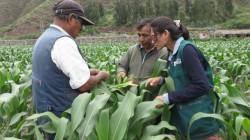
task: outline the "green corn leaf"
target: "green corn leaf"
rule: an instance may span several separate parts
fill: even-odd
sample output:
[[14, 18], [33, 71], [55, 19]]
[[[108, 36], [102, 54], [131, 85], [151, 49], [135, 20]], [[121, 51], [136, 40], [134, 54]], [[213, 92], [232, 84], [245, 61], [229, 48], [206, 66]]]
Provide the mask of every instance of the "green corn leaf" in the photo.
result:
[[14, 95], [10, 93], [4, 93], [0, 95], [0, 103], [5, 103], [10, 101], [15, 95]]
[[156, 136], [160, 134], [161, 134], [161, 130], [165, 129], [172, 130], [176, 130], [176, 129], [175, 127], [170, 125], [169, 123], [165, 121], [161, 121], [158, 125], [150, 125], [146, 127], [143, 133], [144, 134], [142, 138], [142, 140], [146, 139], [148, 137], [152, 136]]
[[96, 126], [97, 119], [99, 115], [101, 109], [104, 107], [108, 100], [110, 96], [110, 94], [103, 94], [101, 95], [97, 95], [89, 104], [86, 111], [86, 116], [85, 118], [78, 129], [77, 128], [77, 132], [81, 135], [79, 135], [81, 140], [84, 139], [86, 139], [91, 133], [94, 129], [95, 124]]
[[162, 70], [166, 68], [167, 61], [159, 58], [155, 63], [153, 67], [153, 68], [151, 76], [153, 77], [160, 76]]
[[91, 94], [85, 93], [80, 94], [74, 101], [73, 100], [71, 111], [72, 128], [71, 129], [72, 134], [79, 125], [84, 118], [85, 111], [87, 106], [88, 105], [91, 98]]
[[109, 122], [109, 109], [104, 109], [106, 110], [102, 110], [101, 114], [100, 114], [98, 123], [96, 125], [96, 131], [98, 138], [98, 140], [109, 140], [109, 129], [110, 131]]
[[162, 134], [161, 135], [153, 136], [146, 137], [145, 139], [140, 139], [143, 140], [165, 140], [167, 138], [169, 140], [176, 140], [175, 136], [174, 135], [170, 135]]
[[94, 130], [93, 132], [92, 130], [92, 133], [88, 136], [86, 140], [99, 140], [96, 135]]
[[235, 105], [236, 103], [237, 109], [246, 114], [249, 116], [250, 116], [250, 101], [249, 103], [246, 99], [245, 101], [242, 97], [230, 97], [229, 100], [230, 98], [230, 102], [231, 100]]
[[110, 137], [109, 135], [110, 140], [123, 140], [123, 138], [128, 128], [128, 123], [131, 117], [133, 117], [134, 113], [134, 110], [136, 105], [138, 101], [138, 100], [135, 94], [131, 93], [126, 93], [125, 97], [119, 105], [119, 106], [116, 111], [112, 114], [110, 121]]
[[[12, 137], [5, 137], [4, 140], [23, 140], [21, 139], [20, 139]], [[1, 137], [0, 136], [0, 138], [1, 138]]]
[[14, 96], [12, 96], [10, 100], [4, 104], [3, 103], [3, 108], [6, 113], [9, 117], [12, 117], [16, 112], [17, 111], [16, 108], [18, 108], [19, 102], [18, 98], [15, 94]]
[[236, 133], [239, 137], [240, 134], [240, 131], [244, 120], [245, 118], [241, 115], [240, 115], [236, 117], [235, 122], [235, 127]]
[[240, 93], [239, 89], [236, 88], [230, 84], [225, 84], [226, 87], [228, 91], [229, 96], [232, 97], [240, 97], [241, 95], [241, 91]]
[[165, 82], [161, 87], [159, 93], [159, 95], [161, 95], [167, 92], [170, 92], [175, 91], [175, 85], [173, 79], [169, 76], [165, 78]]
[[225, 124], [223, 125], [229, 126], [227, 123], [224, 119], [222, 115], [218, 114], [213, 114], [198, 112], [199, 113], [194, 114], [191, 119], [189, 123], [188, 132], [188, 140], [190, 140], [190, 129], [193, 123], [198, 120], [204, 118], [213, 118], [221, 121]]
[[20, 121], [20, 120], [23, 116], [27, 115], [27, 112], [20, 112], [22, 113], [18, 113], [16, 114], [12, 117], [9, 125], [11, 126], [15, 124], [19, 121]]
[[40, 128], [46, 132], [49, 133], [56, 133], [55, 125], [54, 127], [52, 123], [46, 123], [46, 124], [38, 126]]
[[164, 121], [169, 122], [171, 115], [170, 107], [171, 108], [175, 105], [170, 105], [164, 104], [162, 111], [161, 120]]
[[36, 126], [35, 125], [35, 129], [36, 139], [39, 140], [44, 140], [43, 136], [40, 131], [38, 127]]
[[140, 137], [142, 130], [142, 129], [146, 122], [147, 122], [155, 118], [160, 115], [161, 111], [161, 110], [156, 108], [156, 105], [161, 104], [161, 101], [159, 100], [155, 100], [151, 101], [148, 101], [142, 102], [137, 105], [135, 110], [135, 114], [131, 121], [130, 127], [129, 128], [130, 132], [129, 135], [129, 139], [133, 139], [137, 136]]
[[167, 87], [167, 92], [170, 92], [175, 91], [175, 87], [174, 80], [173, 81], [172, 77], [169, 76], [165, 78], [165, 83]]
[[243, 124], [244, 125], [242, 125], [244, 130], [246, 131], [249, 136], [250, 134], [250, 119], [249, 118], [245, 118], [247, 119], [244, 119]]
[[60, 118], [56, 126], [55, 125], [56, 130], [56, 133], [55, 140], [62, 140], [66, 132], [67, 127], [68, 119], [64, 118]]
[[116, 89], [120, 89], [132, 86], [139, 86], [135, 84], [131, 81], [127, 81], [127, 82], [115, 85], [112, 85], [111, 88]]
[[62, 140], [65, 134], [65, 132], [67, 128], [68, 119], [64, 118], [59, 118], [51, 112], [45, 112], [43, 113], [37, 114], [33, 114], [33, 115], [27, 118], [27, 120], [35, 120], [40, 117], [48, 117], [50, 119], [56, 130], [56, 133], [55, 140]]

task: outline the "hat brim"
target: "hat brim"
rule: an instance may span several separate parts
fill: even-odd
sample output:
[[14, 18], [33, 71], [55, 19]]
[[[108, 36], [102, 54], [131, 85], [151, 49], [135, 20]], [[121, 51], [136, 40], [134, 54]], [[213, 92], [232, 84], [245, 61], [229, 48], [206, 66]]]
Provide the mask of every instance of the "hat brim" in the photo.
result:
[[85, 17], [81, 16], [78, 16], [83, 20], [83, 24], [86, 25], [94, 25], [95, 23]]

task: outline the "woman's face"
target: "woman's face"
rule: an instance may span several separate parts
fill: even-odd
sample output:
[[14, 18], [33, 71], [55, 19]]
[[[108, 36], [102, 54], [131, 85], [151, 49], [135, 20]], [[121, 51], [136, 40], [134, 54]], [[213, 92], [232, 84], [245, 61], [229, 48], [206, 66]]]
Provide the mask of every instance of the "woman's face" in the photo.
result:
[[165, 32], [161, 33], [156, 32], [152, 29], [151, 28], [151, 33], [153, 37], [153, 43], [155, 47], [159, 50], [159, 49], [163, 49], [162, 48], [167, 46], [167, 35], [166, 37], [167, 34]]

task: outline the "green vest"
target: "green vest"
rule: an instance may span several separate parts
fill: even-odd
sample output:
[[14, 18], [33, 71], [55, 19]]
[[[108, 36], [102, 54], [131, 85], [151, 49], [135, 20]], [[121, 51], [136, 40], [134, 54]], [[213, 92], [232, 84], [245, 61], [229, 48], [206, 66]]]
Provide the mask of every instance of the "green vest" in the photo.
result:
[[[179, 132], [183, 138], [187, 137], [187, 134], [189, 123], [193, 115], [199, 112], [209, 113], [213, 113], [213, 102], [209, 93], [206, 93], [206, 94], [202, 96], [192, 100], [188, 102], [175, 104], [175, 105], [171, 110], [171, 123], [176, 126], [179, 131]], [[212, 72], [211, 68], [207, 61], [203, 55], [190, 41], [184, 40], [183, 40], [180, 45], [178, 50], [176, 54], [174, 54], [168, 68], [169, 68], [169, 73], [172, 78], [173, 78], [175, 85], [176, 90], [180, 90], [188, 86], [191, 82], [188, 77], [181, 63], [183, 62], [183, 50], [188, 44], [193, 46], [201, 58], [203, 57], [205, 62], [203, 62], [205, 65], [205, 72], [208, 78], [211, 85], [213, 85]], [[190, 130], [190, 133], [191, 139], [199, 139], [207, 137], [217, 132], [219, 128], [217, 123], [214, 119], [210, 118], [205, 118], [199, 120], [194, 123], [193, 124]]]

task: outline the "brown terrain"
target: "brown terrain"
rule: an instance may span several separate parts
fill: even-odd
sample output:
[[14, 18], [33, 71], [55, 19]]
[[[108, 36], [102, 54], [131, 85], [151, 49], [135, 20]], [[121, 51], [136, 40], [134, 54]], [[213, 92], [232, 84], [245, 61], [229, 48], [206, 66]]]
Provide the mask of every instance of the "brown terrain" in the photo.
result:
[[[51, 9], [53, 5], [57, 0], [0, 0], [0, 38], [7, 39], [16, 39], [35, 38], [51, 23], [53, 18]], [[113, 25], [106, 25], [102, 26], [95, 26], [95, 30], [101, 34], [99, 36], [105, 35], [109, 36], [109, 34], [113, 35], [114, 34], [133, 34], [135, 30], [131, 27], [125, 26], [117, 27]], [[105, 9], [112, 9], [112, 0], [101, 0]], [[249, 32], [248, 30], [244, 31], [243, 29], [239, 31], [233, 31], [229, 34], [237, 34], [242, 31], [242, 33]], [[85, 0], [75, 0], [79, 2], [84, 6], [85, 4]], [[216, 35], [219, 34], [225, 35], [225, 31], [216, 32]], [[244, 0], [234, 0], [235, 2], [239, 2]]]

